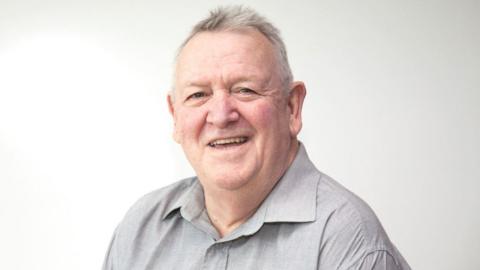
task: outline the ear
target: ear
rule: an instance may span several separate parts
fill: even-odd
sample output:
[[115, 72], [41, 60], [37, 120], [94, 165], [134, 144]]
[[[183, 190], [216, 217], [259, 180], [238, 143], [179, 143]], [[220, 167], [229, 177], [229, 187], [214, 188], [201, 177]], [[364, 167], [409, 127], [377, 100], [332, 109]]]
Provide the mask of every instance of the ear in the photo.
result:
[[176, 119], [174, 100], [173, 93], [169, 93], [167, 96], [167, 100], [169, 112], [173, 119], [174, 126], [173, 128], [173, 132], [172, 136], [174, 140], [178, 143], [180, 143], [180, 139], [178, 133]]
[[175, 113], [174, 106], [173, 102], [174, 104], [172, 93], [168, 93], [167, 96], [167, 100], [169, 112], [174, 119], [175, 117]]
[[305, 86], [303, 82], [298, 81], [292, 83], [291, 88], [288, 99], [288, 105], [290, 113], [290, 118], [289, 123], [291, 136], [295, 138], [300, 131], [302, 127], [302, 117], [301, 113], [302, 113], [303, 102], [306, 95], [306, 90]]

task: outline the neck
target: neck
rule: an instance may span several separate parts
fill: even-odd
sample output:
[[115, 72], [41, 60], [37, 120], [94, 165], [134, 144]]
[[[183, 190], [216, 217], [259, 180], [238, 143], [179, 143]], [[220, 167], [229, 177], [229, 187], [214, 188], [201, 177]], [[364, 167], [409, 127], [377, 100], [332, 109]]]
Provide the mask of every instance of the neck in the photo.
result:
[[253, 215], [268, 195], [295, 158], [298, 148], [298, 142], [295, 141], [289, 151], [285, 164], [281, 170], [268, 179], [261, 177], [262, 181], [250, 181], [247, 186], [234, 190], [209, 190], [204, 188], [205, 200], [206, 209], [212, 224], [222, 238], [227, 235], [244, 223]]
[[227, 235], [249, 219], [256, 211], [268, 194], [258, 194], [260, 193], [252, 194], [247, 194], [247, 192], [235, 191], [224, 191], [219, 194], [214, 195], [207, 192], [205, 192], [205, 205], [211, 222], [221, 237]]

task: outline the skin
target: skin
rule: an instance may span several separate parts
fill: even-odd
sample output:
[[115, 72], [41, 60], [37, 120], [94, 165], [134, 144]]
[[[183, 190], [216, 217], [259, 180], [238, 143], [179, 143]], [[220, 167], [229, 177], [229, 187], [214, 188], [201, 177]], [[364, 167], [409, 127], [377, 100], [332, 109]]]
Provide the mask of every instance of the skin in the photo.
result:
[[[268, 39], [252, 28], [239, 31], [201, 32], [193, 37], [182, 50], [178, 58], [175, 81], [176, 89], [173, 96], [168, 96], [169, 108], [174, 120], [174, 138], [182, 147], [189, 161], [196, 172], [204, 191], [206, 209], [213, 225], [222, 237], [226, 235], [243, 223], [252, 215], [274, 186], [294, 159], [298, 148], [297, 136], [302, 126], [301, 111], [306, 89], [302, 82], [295, 82], [288, 86], [289, 94], [285, 92], [277, 57], [273, 46]], [[212, 147], [211, 143], [220, 140], [234, 138], [243, 143]]]

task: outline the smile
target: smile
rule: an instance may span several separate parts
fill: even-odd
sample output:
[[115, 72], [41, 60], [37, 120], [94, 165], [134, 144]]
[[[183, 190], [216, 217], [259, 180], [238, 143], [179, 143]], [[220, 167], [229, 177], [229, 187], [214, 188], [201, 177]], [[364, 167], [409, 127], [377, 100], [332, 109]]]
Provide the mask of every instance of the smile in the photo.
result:
[[248, 139], [247, 137], [231, 137], [233, 138], [228, 138], [215, 140], [209, 143], [208, 142], [208, 146], [213, 147], [225, 147], [229, 146], [238, 145], [245, 143]]

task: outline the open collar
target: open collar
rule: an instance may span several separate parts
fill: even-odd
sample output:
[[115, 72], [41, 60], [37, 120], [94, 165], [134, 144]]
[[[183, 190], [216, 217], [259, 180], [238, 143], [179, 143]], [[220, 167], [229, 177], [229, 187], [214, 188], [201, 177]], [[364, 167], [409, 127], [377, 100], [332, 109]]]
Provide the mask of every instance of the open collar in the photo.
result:
[[165, 212], [162, 218], [165, 219], [173, 213], [180, 209], [180, 211], [183, 217], [190, 221], [200, 215], [205, 207], [204, 203], [204, 199], [203, 190], [196, 176], [185, 180], [188, 182], [187, 187], [182, 190], [170, 203]]
[[310, 222], [316, 220], [317, 202], [317, 189], [320, 173], [309, 159], [303, 144], [300, 144], [296, 157], [291, 165], [264, 202], [266, 209], [265, 218], [264, 222]]
[[[261, 205], [253, 216], [228, 236], [221, 241], [227, 241], [243, 235], [250, 235], [259, 230], [264, 223], [289, 222], [311, 222], [316, 219], [317, 205], [317, 187], [321, 174], [315, 167], [308, 157], [305, 147], [300, 143], [297, 154], [293, 162]], [[170, 204], [163, 218], [165, 218], [176, 210], [180, 209], [180, 213], [182, 217], [190, 222], [199, 226], [204, 230], [211, 231], [212, 226], [205, 224], [208, 220], [205, 207], [203, 190], [197, 178], [193, 177], [190, 184], [176, 200]]]

